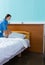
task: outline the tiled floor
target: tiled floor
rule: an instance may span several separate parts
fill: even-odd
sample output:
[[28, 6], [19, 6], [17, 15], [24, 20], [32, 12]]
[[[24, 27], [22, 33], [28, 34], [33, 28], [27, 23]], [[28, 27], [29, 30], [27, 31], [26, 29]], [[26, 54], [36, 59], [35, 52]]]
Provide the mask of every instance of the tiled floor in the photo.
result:
[[30, 52], [26, 53], [28, 52], [24, 52], [23, 54], [22, 52], [22, 57], [20, 58], [16, 57], [11, 60], [7, 63], [4, 65], [45, 65], [44, 62], [44, 60], [42, 54], [28, 53]]

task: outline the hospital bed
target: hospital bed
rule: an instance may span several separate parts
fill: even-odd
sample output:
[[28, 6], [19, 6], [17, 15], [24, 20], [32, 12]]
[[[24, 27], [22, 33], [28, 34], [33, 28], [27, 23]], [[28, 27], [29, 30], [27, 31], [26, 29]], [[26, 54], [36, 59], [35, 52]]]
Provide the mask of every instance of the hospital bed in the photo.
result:
[[25, 31], [14, 31], [12, 32], [17, 32], [23, 34], [27, 35], [26, 36], [25, 39], [17, 38], [0, 38], [0, 65], [3, 65], [4, 64], [14, 57], [22, 52], [27, 48], [30, 47], [30, 43], [29, 39], [30, 37], [30, 33]]

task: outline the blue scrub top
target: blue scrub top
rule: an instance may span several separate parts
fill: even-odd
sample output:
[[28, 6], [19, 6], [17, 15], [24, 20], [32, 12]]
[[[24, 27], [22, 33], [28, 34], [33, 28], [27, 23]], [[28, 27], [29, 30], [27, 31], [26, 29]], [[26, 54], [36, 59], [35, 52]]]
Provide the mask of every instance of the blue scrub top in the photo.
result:
[[0, 37], [3, 37], [3, 31], [7, 30], [8, 22], [8, 21], [4, 19], [1, 23], [0, 21]]

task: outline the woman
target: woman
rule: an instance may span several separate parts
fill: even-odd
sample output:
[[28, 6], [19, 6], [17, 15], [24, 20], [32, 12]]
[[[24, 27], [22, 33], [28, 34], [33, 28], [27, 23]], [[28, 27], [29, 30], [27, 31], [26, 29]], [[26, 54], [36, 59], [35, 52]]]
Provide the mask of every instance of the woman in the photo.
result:
[[0, 37], [5, 37], [3, 36], [7, 37], [8, 37], [8, 36], [10, 32], [8, 29], [8, 22], [11, 18], [11, 15], [9, 14], [7, 14], [4, 19], [4, 20], [0, 22]]

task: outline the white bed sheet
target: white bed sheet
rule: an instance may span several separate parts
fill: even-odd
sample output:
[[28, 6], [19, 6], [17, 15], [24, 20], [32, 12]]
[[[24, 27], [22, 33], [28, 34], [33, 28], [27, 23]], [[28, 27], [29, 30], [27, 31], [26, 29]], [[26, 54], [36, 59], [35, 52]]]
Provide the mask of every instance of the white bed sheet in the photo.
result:
[[7, 62], [11, 59], [15, 57], [17, 55], [24, 51], [26, 48], [23, 48], [20, 50], [15, 54], [10, 57], [3, 60], [0, 64], [1, 65], [5, 64]]
[[26, 40], [18, 38], [19, 39], [11, 38], [6, 38], [8, 39], [4, 38], [2, 39], [1, 37], [0, 42], [0, 65], [3, 64], [8, 61], [15, 56], [20, 53], [25, 49], [28, 47], [29, 47], [29, 40], [26, 39]]

